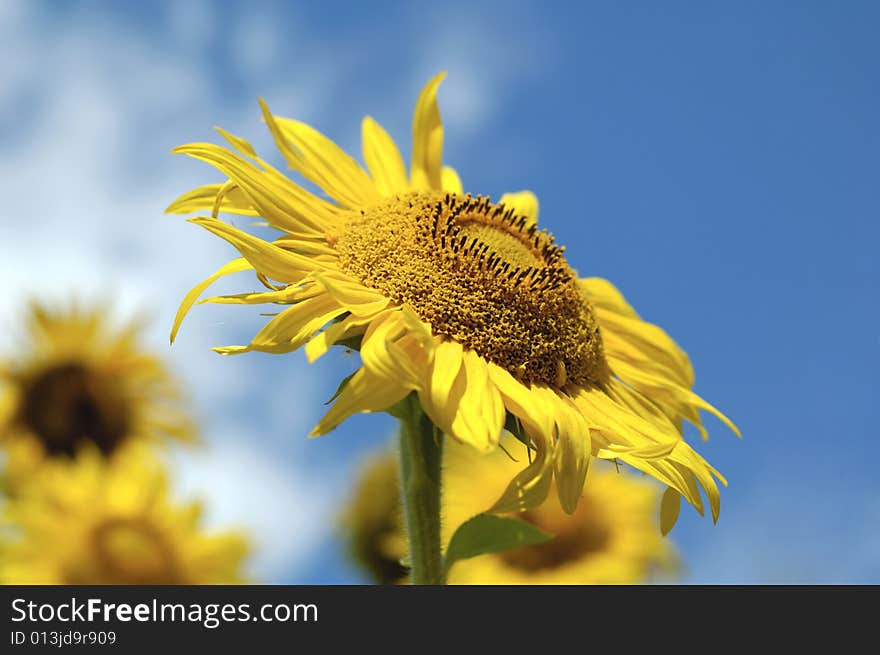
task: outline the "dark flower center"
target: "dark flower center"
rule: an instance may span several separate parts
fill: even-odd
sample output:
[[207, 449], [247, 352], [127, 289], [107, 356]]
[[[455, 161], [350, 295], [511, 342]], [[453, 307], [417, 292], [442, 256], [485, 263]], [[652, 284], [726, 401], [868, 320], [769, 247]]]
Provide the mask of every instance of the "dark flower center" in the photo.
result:
[[47, 369], [25, 383], [23, 400], [21, 408], [21, 419], [40, 439], [47, 452], [53, 455], [61, 454], [72, 455], [83, 442], [92, 442], [105, 454], [112, 453], [128, 434], [131, 426], [130, 413], [121, 389], [111, 380], [79, 363], [64, 363]]

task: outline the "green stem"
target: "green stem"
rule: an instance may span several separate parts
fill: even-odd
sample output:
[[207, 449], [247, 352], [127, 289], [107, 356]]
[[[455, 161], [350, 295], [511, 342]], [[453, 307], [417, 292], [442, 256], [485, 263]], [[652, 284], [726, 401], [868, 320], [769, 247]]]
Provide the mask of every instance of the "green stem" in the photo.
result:
[[402, 494], [409, 545], [409, 554], [412, 583], [418, 585], [441, 585], [445, 583], [442, 558], [440, 531], [440, 508], [442, 435], [423, 412], [417, 398], [414, 394], [402, 402], [399, 417], [401, 422], [400, 445]]

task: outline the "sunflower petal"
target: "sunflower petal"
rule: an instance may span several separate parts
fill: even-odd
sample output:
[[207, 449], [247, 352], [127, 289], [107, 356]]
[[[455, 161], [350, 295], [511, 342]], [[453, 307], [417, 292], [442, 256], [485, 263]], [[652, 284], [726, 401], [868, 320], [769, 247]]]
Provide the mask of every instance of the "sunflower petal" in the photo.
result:
[[400, 401], [412, 391], [408, 387], [392, 383], [371, 373], [365, 368], [361, 368], [352, 377], [329, 410], [312, 431], [310, 436], [318, 436], [331, 431], [349, 417], [356, 413], [382, 411]]
[[305, 346], [305, 352], [308, 360], [311, 364], [327, 352], [337, 342], [355, 335], [363, 331], [366, 327], [376, 317], [359, 317], [352, 315], [330, 325], [324, 330], [313, 337]]
[[405, 164], [397, 147], [393, 140], [377, 121], [368, 116], [363, 119], [362, 126], [362, 149], [367, 168], [380, 195], [389, 196], [399, 193], [405, 193], [409, 188]]
[[554, 432], [553, 409], [548, 402], [549, 396], [533, 393], [533, 389], [529, 389], [518, 381], [506, 370], [490, 362], [488, 368], [490, 378], [500, 393], [504, 404], [507, 410], [521, 421], [527, 432], [536, 442], [552, 443]]
[[186, 315], [201, 294], [212, 284], [221, 277], [234, 273], [253, 269], [253, 266], [244, 258], [238, 258], [229, 262], [216, 271], [215, 273], [198, 284], [194, 287], [186, 294], [181, 303], [176, 314], [170, 335], [170, 342], [173, 343], [179, 330], [181, 324]]
[[[687, 416], [688, 410], [692, 408], [697, 408], [710, 412], [727, 425], [737, 436], [741, 438], [741, 433], [737, 426], [725, 415], [698, 395], [686, 388], [664, 378], [639, 369], [625, 362], [617, 361], [614, 365], [616, 373], [629, 384], [658, 403], [669, 405], [676, 411]], [[696, 422], [699, 426], [699, 417]]]
[[375, 320], [371, 323], [364, 336], [361, 348], [361, 357], [365, 368], [378, 377], [397, 384], [405, 385], [414, 390], [420, 387], [417, 373], [406, 354], [394, 341], [405, 329], [400, 311], [387, 313], [381, 320]]
[[[214, 209], [217, 196], [224, 184], [209, 184], [194, 189], [180, 196], [166, 208], [165, 213], [172, 214], [187, 214], [202, 211], [210, 211]], [[240, 189], [235, 188], [224, 194], [221, 200], [219, 210], [221, 211], [250, 216], [257, 216], [258, 212], [252, 207], [248, 198]]]
[[[463, 364], [463, 348], [460, 343], [452, 340], [441, 340], [435, 347], [433, 364], [431, 369], [430, 390], [428, 396], [430, 400], [430, 406], [438, 413], [444, 413], [445, 408], [451, 406], [454, 413], [454, 403], [450, 403], [450, 399], [455, 381]], [[444, 424], [451, 425], [454, 415], [444, 416]]]
[[556, 421], [558, 434], [556, 460], [556, 473], [557, 491], [561, 507], [568, 514], [574, 513], [582, 493], [590, 462], [592, 445], [589, 428], [583, 415], [565, 398], [559, 397], [557, 403], [558, 408]]
[[233, 346], [214, 348], [215, 352], [226, 355], [255, 351], [279, 354], [293, 351], [304, 345], [315, 332], [345, 311], [330, 295], [322, 294], [298, 303], [278, 314], [259, 331], [248, 346]]
[[285, 250], [216, 219], [205, 217], [190, 219], [193, 224], [201, 226], [230, 243], [249, 261], [255, 270], [274, 280], [287, 283], [296, 283], [308, 274], [323, 267], [311, 258]]
[[520, 192], [508, 193], [503, 194], [499, 202], [508, 208], [513, 209], [515, 214], [526, 217], [530, 220], [525, 225], [534, 224], [538, 224], [539, 204], [537, 196], [533, 192], [525, 190]]
[[358, 316], [372, 316], [386, 308], [391, 301], [379, 292], [364, 286], [355, 280], [341, 273], [333, 271], [326, 271], [313, 276], [327, 291], [331, 295], [352, 314]]
[[661, 533], [665, 536], [671, 531], [677, 521], [680, 510], [681, 495], [674, 488], [667, 488], [662, 497], [660, 517]]
[[359, 164], [330, 139], [305, 123], [272, 115], [264, 101], [260, 99], [263, 114], [278, 147], [291, 167], [319, 186], [330, 196], [348, 208], [355, 209], [369, 205], [379, 198], [379, 193], [372, 181]]
[[215, 130], [220, 134], [237, 150], [243, 154], [255, 158], [257, 157], [257, 153], [251, 144], [243, 138], [236, 136], [217, 126], [215, 126]]
[[554, 458], [551, 445], [543, 443], [543, 447], [539, 447], [534, 461], [527, 467], [513, 478], [502, 495], [488, 512], [495, 513], [521, 512], [540, 505], [548, 496], [552, 482]]
[[302, 189], [293, 182], [262, 162], [264, 170], [226, 149], [210, 143], [193, 143], [174, 148], [174, 153], [187, 155], [215, 166], [235, 182], [261, 216], [274, 227], [305, 238], [323, 238], [329, 228], [335, 225], [338, 211], [330, 205]]
[[415, 107], [413, 126], [413, 150], [411, 168], [411, 185], [418, 190], [440, 190], [442, 186], [442, 166], [443, 128], [436, 97], [439, 86], [447, 73], [442, 72], [427, 83], [420, 94]]
[[460, 178], [456, 170], [449, 166], [443, 166], [441, 176], [441, 190], [461, 195], [463, 194], [463, 186]]

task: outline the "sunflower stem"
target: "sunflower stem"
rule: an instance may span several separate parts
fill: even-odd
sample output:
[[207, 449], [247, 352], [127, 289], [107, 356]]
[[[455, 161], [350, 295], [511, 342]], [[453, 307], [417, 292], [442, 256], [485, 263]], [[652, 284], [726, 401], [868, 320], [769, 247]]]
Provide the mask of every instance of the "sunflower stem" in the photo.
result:
[[405, 519], [409, 543], [409, 554], [412, 583], [418, 585], [445, 585], [441, 547], [440, 520], [441, 466], [443, 437], [422, 410], [417, 397], [413, 394], [403, 402], [399, 416], [401, 422], [400, 441], [401, 480]]

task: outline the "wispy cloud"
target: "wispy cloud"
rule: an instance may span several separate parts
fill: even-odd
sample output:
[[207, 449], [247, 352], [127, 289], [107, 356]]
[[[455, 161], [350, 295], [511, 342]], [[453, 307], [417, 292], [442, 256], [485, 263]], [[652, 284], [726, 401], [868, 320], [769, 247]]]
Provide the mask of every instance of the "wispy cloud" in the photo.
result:
[[[188, 385], [208, 438], [207, 449], [176, 453], [171, 460], [182, 492], [204, 495], [212, 524], [242, 523], [257, 535], [256, 574], [269, 581], [292, 573], [335, 528], [336, 502], [343, 497], [354, 454], [370, 442], [361, 439], [345, 461], [315, 466], [314, 443], [302, 438], [322, 411], [325, 365], [307, 370], [303, 357], [222, 359], [208, 350], [209, 345], [245, 342], [265, 319], [246, 309], [199, 307], [189, 318], [173, 350], [167, 350], [168, 329], [181, 295], [234, 254], [229, 247], [176, 217], [161, 215], [167, 203], [186, 189], [221, 178], [216, 172], [168, 152], [185, 141], [213, 139], [210, 126], [218, 124], [252, 140], [260, 152], [271, 152], [270, 138], [260, 123], [256, 95], [265, 96], [279, 113], [312, 120], [356, 154], [361, 113], [383, 115], [406, 147], [414, 97], [429, 76], [444, 68], [452, 74], [442, 92], [444, 118], [460, 133], [478, 129], [506, 96], [504, 88], [514, 75], [535, 68], [529, 48], [477, 24], [465, 27], [439, 15], [429, 40], [410, 28], [395, 41], [379, 30], [363, 45], [315, 31], [306, 18], [280, 3], [276, 13], [252, 12], [244, 4], [221, 13], [205, 2], [165, 3], [146, 29], [139, 22], [87, 5], [68, 6], [60, 18], [38, 2], [0, 2], [0, 192], [4, 200], [0, 216], [4, 292], [0, 299], [0, 349], [12, 348], [17, 316], [29, 297], [63, 300], [72, 295], [95, 299], [114, 298], [120, 316], [147, 310], [156, 318], [148, 325], [147, 346], [165, 353]], [[241, 290], [241, 279], [218, 284], [218, 291]], [[387, 76], [374, 70], [376, 60], [387, 65]]]

